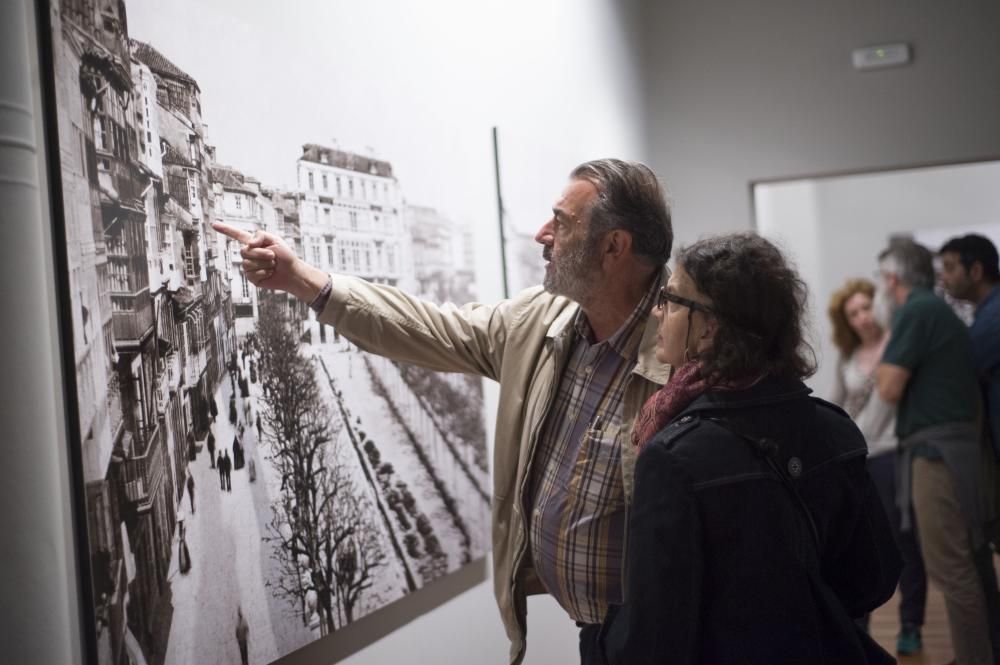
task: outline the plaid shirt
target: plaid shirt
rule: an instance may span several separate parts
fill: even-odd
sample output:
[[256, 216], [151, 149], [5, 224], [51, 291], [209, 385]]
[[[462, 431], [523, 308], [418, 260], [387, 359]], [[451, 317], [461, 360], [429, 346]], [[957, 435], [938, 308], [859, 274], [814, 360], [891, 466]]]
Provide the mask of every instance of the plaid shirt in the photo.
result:
[[656, 279], [624, 325], [609, 340], [594, 344], [591, 326], [581, 310], [575, 321], [575, 343], [541, 433], [533, 478], [529, 521], [531, 552], [536, 573], [548, 591], [576, 622], [601, 623], [609, 605], [622, 603], [622, 576], [626, 510], [621, 464], [621, 445], [627, 444], [628, 432], [621, 432], [622, 400], [627, 382], [636, 363], [639, 344], [660, 283]]

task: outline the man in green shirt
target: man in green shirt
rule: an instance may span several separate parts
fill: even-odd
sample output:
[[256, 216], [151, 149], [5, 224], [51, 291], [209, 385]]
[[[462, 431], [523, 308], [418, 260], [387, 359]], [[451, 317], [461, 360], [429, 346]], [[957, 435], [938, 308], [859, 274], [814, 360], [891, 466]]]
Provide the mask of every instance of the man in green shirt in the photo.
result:
[[981, 454], [978, 429], [979, 395], [971, 342], [967, 328], [947, 304], [932, 292], [934, 281], [933, 256], [928, 249], [911, 241], [896, 241], [878, 257], [882, 283], [879, 301], [895, 309], [890, 339], [877, 372], [877, 386], [882, 399], [898, 405], [897, 432], [900, 442], [900, 504], [904, 514], [902, 529], [910, 528], [907, 507], [911, 500], [927, 575], [943, 593], [957, 662], [970, 665], [988, 665], [994, 663], [984, 579], [977, 568], [976, 552], [984, 549], [981, 508], [982, 489], [980, 484]]

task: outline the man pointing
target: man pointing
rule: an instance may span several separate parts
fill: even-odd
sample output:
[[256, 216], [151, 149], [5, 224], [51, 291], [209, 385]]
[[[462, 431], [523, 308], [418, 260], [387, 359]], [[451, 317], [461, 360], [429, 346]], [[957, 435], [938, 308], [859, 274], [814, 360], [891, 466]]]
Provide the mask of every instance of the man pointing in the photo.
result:
[[526, 595], [549, 592], [580, 627], [581, 664], [602, 662], [596, 635], [609, 605], [622, 602], [622, 571], [626, 514], [633, 481], [634, 454], [627, 443], [635, 417], [647, 398], [667, 381], [670, 369], [655, 360], [656, 321], [649, 316], [670, 255], [673, 237], [670, 214], [661, 186], [649, 167], [636, 163], [607, 158], [578, 165], [535, 239], [542, 245], [546, 268], [544, 287], [534, 287], [495, 305], [436, 306], [394, 288], [347, 276], [329, 274], [300, 260], [282, 239], [261, 231], [251, 234], [220, 223], [213, 228], [241, 243], [244, 274], [257, 287], [284, 291], [309, 304], [322, 323], [329, 324], [363, 350], [438, 371], [477, 374], [500, 382], [494, 457], [493, 535], [495, 595], [511, 645], [510, 664], [520, 663], [525, 653]]

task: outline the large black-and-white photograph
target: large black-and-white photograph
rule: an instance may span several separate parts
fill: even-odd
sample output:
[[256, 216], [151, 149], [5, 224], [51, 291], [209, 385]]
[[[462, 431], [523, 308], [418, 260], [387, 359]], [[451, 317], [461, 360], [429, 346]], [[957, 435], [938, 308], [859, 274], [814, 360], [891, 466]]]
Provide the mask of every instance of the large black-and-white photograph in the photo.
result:
[[[211, 229], [213, 221], [280, 236], [314, 266], [401, 288], [433, 302], [467, 303], [478, 297], [463, 166], [438, 157], [424, 136], [400, 139], [388, 123], [382, 134], [366, 120], [383, 102], [361, 87], [364, 60], [380, 48], [377, 37], [369, 49], [333, 49], [343, 60], [312, 63], [297, 57], [292, 38], [250, 14], [228, 14], [209, 3], [162, 3], [109, 0], [53, 0], [50, 7], [61, 185], [72, 329], [82, 471], [98, 662], [104, 664], [269, 663], [378, 609], [485, 555], [489, 546], [489, 485], [480, 378], [438, 374], [364, 353], [290, 296], [256, 289], [241, 270], [240, 245]], [[333, 41], [354, 30], [308, 4], [280, 11], [315, 13]], [[218, 35], [214, 48], [194, 48], [207, 32]], [[381, 123], [407, 109], [380, 109]], [[301, 124], [303, 105], [316, 122]]]

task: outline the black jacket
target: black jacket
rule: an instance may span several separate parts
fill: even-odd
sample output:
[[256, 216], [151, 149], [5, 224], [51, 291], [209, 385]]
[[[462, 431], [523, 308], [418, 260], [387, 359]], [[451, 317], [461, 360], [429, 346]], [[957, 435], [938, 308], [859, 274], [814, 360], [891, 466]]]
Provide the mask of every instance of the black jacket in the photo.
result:
[[[706, 392], [656, 436], [639, 456], [627, 538], [625, 604], [611, 609], [602, 629], [602, 643], [611, 665], [671, 664], [773, 665], [798, 663], [840, 665], [895, 662], [850, 621], [886, 602], [894, 592], [902, 564], [883, 510], [865, 467], [867, 445], [857, 427], [839, 408], [808, 396], [809, 390], [802, 382], [766, 379], [747, 390]], [[766, 450], [801, 497], [801, 504], [764, 457]], [[737, 432], [767, 443], [754, 446]], [[810, 516], [822, 546], [817, 547]]]

